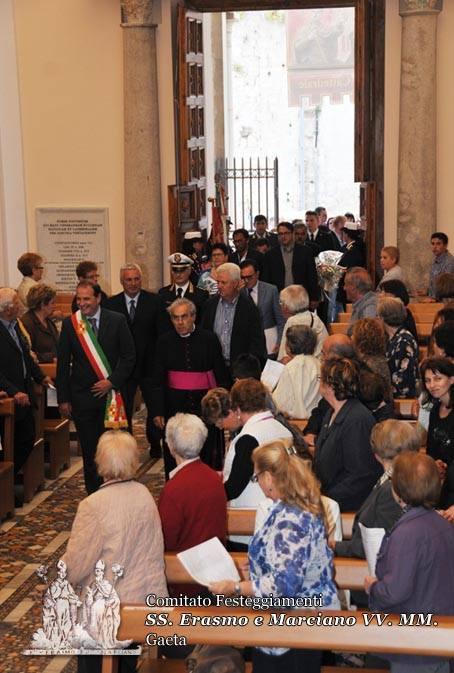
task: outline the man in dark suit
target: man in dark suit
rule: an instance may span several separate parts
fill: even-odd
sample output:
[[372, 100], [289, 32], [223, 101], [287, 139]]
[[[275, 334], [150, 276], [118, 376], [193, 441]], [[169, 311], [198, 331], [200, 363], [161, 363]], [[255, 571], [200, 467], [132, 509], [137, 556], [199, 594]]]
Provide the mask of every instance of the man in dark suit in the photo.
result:
[[[196, 307], [197, 312], [196, 323], [200, 324], [202, 309], [209, 296], [207, 291], [195, 286], [190, 281], [193, 265], [193, 259], [182, 253], [174, 253], [167, 258], [170, 264], [172, 284], [163, 287], [158, 291], [167, 309], [177, 298], [185, 298], [193, 302]], [[171, 325], [169, 324], [169, 329], [173, 329]]]
[[256, 248], [255, 247], [259, 241], [267, 241], [270, 248], [278, 246], [279, 242], [276, 234], [267, 231], [268, 223], [267, 218], [261, 214], [257, 214], [254, 219], [254, 227], [255, 231], [250, 237], [250, 244], [252, 248]]
[[326, 226], [320, 226], [319, 217], [315, 211], [309, 211], [311, 210], [305, 212], [305, 221], [307, 229], [307, 237], [305, 243], [312, 251], [315, 257], [319, 255], [320, 252], [327, 250], [337, 250], [338, 246], [332, 234]]
[[[94, 458], [98, 441], [105, 429], [106, 400], [111, 390], [125, 392], [125, 385], [133, 373], [135, 362], [135, 352], [134, 341], [124, 316], [116, 312], [101, 307], [101, 287], [88, 281], [81, 281], [77, 287], [76, 293], [77, 303], [80, 311], [63, 321], [58, 350], [57, 369], [57, 393], [60, 413], [64, 416], [73, 418], [82, 449], [86, 490], [90, 494], [98, 489], [102, 481], [97, 472]], [[80, 340], [87, 331], [87, 322], [91, 327], [88, 333], [94, 335], [94, 343], [99, 345], [112, 372], [104, 379], [96, 373], [88, 353], [84, 348]]]
[[146, 433], [150, 448], [150, 457], [159, 457], [161, 452], [160, 440], [162, 435], [156, 428], [152, 419], [150, 394], [146, 382], [151, 375], [153, 369], [156, 343], [158, 335], [173, 328], [166, 314], [163, 301], [158, 295], [142, 289], [142, 272], [139, 265], [132, 263], [120, 267], [120, 280], [124, 291], [109, 298], [106, 304], [106, 308], [124, 315], [134, 340], [136, 353], [136, 363], [133, 373], [124, 386], [125, 396], [124, 401], [129, 425], [131, 429], [134, 406], [134, 397], [139, 386], [147, 409]]
[[259, 271], [255, 261], [247, 259], [240, 264], [241, 279], [245, 285], [241, 291], [246, 297], [250, 297], [258, 308], [260, 315], [265, 336], [268, 355], [277, 352], [282, 335], [285, 319], [282, 313], [279, 301], [279, 294], [277, 288], [273, 285], [259, 280]]
[[311, 311], [317, 306], [320, 296], [314, 257], [310, 250], [303, 245], [295, 245], [294, 238], [294, 229], [292, 223], [284, 222], [278, 225], [279, 246], [270, 250], [264, 257], [261, 279], [276, 286], [279, 291], [291, 284], [300, 284], [304, 286], [309, 295]]
[[42, 372], [31, 356], [29, 346], [17, 320], [22, 307], [16, 291], [10, 288], [0, 288], [0, 389], [6, 392], [8, 396], [13, 398], [15, 403], [14, 456], [14, 473], [17, 474], [23, 466], [34, 445], [35, 433], [33, 410], [33, 381], [47, 386], [51, 381]]
[[240, 270], [238, 266], [232, 263], [226, 263], [217, 268], [218, 295], [209, 299], [204, 308], [201, 327], [215, 332], [221, 344], [224, 360], [228, 367], [240, 353], [251, 353], [255, 355], [264, 363], [266, 356], [266, 350], [265, 339], [258, 309], [252, 301], [240, 293]]
[[236, 251], [230, 254], [229, 261], [235, 264], [240, 265], [241, 262], [247, 259], [254, 259], [260, 271], [263, 257], [259, 252], [258, 253], [250, 243], [250, 237], [249, 232], [245, 229], [238, 229], [233, 232], [233, 243]]

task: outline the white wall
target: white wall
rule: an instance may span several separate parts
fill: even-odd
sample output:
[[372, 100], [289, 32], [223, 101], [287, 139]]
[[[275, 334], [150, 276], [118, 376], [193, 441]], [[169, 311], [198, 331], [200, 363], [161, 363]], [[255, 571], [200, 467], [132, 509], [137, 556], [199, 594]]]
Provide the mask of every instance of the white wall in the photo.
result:
[[0, 103], [0, 242], [1, 246], [0, 261], [0, 285], [17, 286], [21, 276], [16, 267], [16, 260], [27, 248], [27, 221], [23, 164], [19, 93], [17, 81], [17, 69], [13, 3], [12, 0], [1, 0], [0, 5], [0, 80], [1, 84]]

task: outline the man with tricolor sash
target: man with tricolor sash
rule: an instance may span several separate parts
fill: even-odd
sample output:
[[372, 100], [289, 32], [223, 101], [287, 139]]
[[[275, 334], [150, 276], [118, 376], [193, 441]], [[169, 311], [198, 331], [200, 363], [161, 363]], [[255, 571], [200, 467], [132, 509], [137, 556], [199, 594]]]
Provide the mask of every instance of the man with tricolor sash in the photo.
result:
[[77, 311], [63, 321], [58, 350], [56, 383], [60, 413], [66, 417], [72, 417], [76, 426], [83, 457], [85, 486], [89, 494], [97, 490], [101, 483], [94, 460], [98, 439], [107, 428], [127, 428], [128, 424], [125, 412], [122, 390], [133, 372], [135, 361], [135, 351], [134, 342], [125, 318], [122, 314], [101, 308], [101, 287], [88, 281], [80, 281], [76, 291]]

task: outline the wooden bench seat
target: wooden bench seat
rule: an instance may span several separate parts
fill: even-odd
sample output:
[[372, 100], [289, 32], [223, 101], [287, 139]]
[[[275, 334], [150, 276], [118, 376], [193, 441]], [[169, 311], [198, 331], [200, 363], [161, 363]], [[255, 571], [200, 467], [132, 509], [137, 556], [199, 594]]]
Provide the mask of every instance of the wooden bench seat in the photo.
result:
[[[187, 669], [185, 660], [179, 659], [152, 659], [148, 658], [141, 662], [140, 673], [187, 673]], [[321, 673], [383, 673], [383, 669], [379, 669], [363, 668], [361, 669], [349, 667], [321, 666]], [[252, 662], [245, 662], [245, 673], [252, 673]]]
[[14, 415], [15, 411], [14, 400], [11, 398], [5, 398], [0, 400], [0, 416], [3, 420], [2, 446], [3, 450], [3, 461], [0, 462], [0, 520], [6, 517], [13, 516], [14, 512]]
[[[228, 535], [253, 535], [255, 527], [256, 510], [252, 508], [248, 509], [244, 508], [229, 508], [227, 510], [227, 527]], [[354, 512], [341, 513], [342, 531], [344, 539], [350, 539], [352, 534], [352, 530], [355, 514]]]
[[[271, 612], [278, 615], [283, 611], [277, 610], [259, 612], [248, 609], [219, 607], [193, 608], [178, 607], [169, 609], [167, 623], [162, 625], [147, 626], [147, 615], [154, 610], [142, 605], [124, 604], [121, 609], [121, 623], [118, 633], [118, 639], [131, 639], [136, 642], [145, 642], [148, 634], [153, 633], [159, 636], [172, 636], [176, 633], [186, 638], [188, 644], [228, 644], [234, 647], [254, 646], [259, 647], [284, 647], [355, 652], [391, 653], [438, 656], [448, 658], [454, 656], [454, 617], [434, 616], [432, 624], [418, 624], [399, 626], [401, 615], [387, 615], [385, 625], [379, 626], [374, 619], [366, 627], [364, 615], [369, 613], [336, 611], [320, 614], [343, 620], [350, 619], [350, 626], [344, 622], [335, 626], [319, 624], [313, 627], [297, 626], [276, 626], [270, 623]], [[231, 623], [220, 626], [206, 626], [196, 619], [215, 617], [243, 617], [246, 624], [240, 627]], [[103, 660], [102, 673], [116, 673], [118, 663], [115, 657], [105, 656]], [[296, 610], [291, 612], [292, 617], [301, 617], [305, 619], [315, 614]], [[193, 619], [189, 625], [182, 624], [183, 614], [191, 613]], [[253, 621], [260, 614], [264, 623], [258, 624]], [[163, 662], [158, 670], [162, 673], [168, 670]]]
[[57, 478], [58, 474], [63, 469], [69, 468], [70, 464], [70, 423], [68, 419], [44, 419], [44, 439], [49, 448], [49, 475], [51, 479]]
[[24, 502], [30, 502], [37, 491], [44, 487], [45, 480], [44, 461], [44, 391], [42, 386], [38, 384], [34, 384], [34, 392], [36, 404], [34, 409], [35, 429], [35, 441], [33, 449], [24, 464], [21, 471], [23, 475]]

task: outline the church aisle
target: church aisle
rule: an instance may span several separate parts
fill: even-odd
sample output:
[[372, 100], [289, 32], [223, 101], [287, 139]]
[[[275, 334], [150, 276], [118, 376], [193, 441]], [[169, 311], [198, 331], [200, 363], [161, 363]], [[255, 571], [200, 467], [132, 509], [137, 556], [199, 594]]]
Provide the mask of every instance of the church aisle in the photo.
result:
[[[75, 455], [76, 447], [75, 441], [71, 447], [71, 467], [53, 481], [46, 481], [45, 489], [37, 494], [32, 502], [17, 510], [14, 519], [4, 521], [0, 527], [0, 649], [2, 656], [0, 663], [0, 673], [75, 673], [77, 660], [73, 657], [22, 656], [22, 651], [26, 648], [33, 633], [42, 625], [41, 602], [45, 586], [36, 574], [36, 569], [42, 564], [49, 565], [49, 579], [53, 579], [56, 574], [55, 564], [64, 552], [79, 501], [85, 497], [81, 457]], [[154, 496], [158, 497], [164, 482], [162, 460], [149, 461], [142, 414], [138, 414], [134, 424], [134, 434], [142, 450], [143, 463], [138, 476], [139, 480], [146, 485]]]

